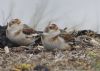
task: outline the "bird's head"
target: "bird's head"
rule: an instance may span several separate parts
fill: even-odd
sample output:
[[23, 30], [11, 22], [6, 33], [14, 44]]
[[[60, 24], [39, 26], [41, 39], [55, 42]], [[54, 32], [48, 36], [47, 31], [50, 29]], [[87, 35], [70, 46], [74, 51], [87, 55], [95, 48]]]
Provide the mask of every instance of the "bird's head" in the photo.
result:
[[50, 33], [55, 32], [58, 30], [59, 30], [57, 25], [55, 24], [49, 23], [47, 27], [45, 28], [45, 32], [48, 33], [52, 32]]
[[7, 23], [7, 27], [14, 28], [20, 25], [21, 23], [22, 22], [18, 19], [12, 19], [11, 21]]

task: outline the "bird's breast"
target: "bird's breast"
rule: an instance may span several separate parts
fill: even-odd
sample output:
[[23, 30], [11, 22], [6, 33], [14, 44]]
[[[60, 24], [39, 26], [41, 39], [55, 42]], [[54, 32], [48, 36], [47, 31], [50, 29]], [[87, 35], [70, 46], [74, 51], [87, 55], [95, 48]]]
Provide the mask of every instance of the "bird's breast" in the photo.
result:
[[46, 38], [42, 40], [42, 42], [45, 48], [48, 49], [60, 48], [64, 47], [65, 43], [65, 41], [61, 38], [59, 37], [55, 40], [51, 40], [51, 38]]

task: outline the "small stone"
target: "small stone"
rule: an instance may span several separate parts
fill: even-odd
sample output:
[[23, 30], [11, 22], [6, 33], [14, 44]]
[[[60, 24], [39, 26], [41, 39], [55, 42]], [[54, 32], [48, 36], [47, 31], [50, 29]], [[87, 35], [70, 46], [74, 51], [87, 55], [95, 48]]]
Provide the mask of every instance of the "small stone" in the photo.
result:
[[6, 46], [4, 47], [5, 53], [6, 54], [8, 54], [10, 52], [8, 46]]

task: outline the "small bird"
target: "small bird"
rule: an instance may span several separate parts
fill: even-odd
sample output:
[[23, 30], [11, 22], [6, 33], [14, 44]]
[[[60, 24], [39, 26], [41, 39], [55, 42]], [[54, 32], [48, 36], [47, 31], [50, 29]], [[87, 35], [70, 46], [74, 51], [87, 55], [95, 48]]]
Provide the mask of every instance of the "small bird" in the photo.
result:
[[19, 44], [20, 45], [28, 45], [32, 43], [35, 39], [35, 36], [37, 36], [36, 31], [33, 29], [29, 27], [25, 24], [21, 23], [22, 22], [18, 19], [13, 19], [8, 23], [7, 24], [6, 35], [8, 39], [15, 43]]
[[41, 38], [42, 42], [42, 43], [45, 49], [46, 47], [47, 50], [58, 49], [65, 50], [69, 48], [70, 46], [70, 45], [66, 43], [66, 39], [63, 39], [65, 38], [59, 35], [61, 35], [61, 31], [60, 30], [56, 24], [49, 23], [47, 27], [45, 29], [43, 34]]

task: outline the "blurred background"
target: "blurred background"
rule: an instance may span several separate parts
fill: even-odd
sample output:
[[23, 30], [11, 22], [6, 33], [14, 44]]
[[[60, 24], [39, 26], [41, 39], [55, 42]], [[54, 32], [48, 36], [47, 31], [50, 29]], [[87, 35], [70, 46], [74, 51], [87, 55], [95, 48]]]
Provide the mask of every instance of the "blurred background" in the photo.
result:
[[27, 24], [31, 27], [36, 29], [37, 30], [44, 30], [44, 28], [49, 22], [53, 22], [57, 24], [61, 28], [68, 27], [69, 30], [83, 30], [85, 29], [89, 30], [89, 29], [94, 31], [100, 33], [100, 7], [99, 9], [100, 5], [100, 0], [0, 0], [0, 25], [6, 25], [8, 21], [14, 18], [18, 18], [21, 19], [22, 23]]

